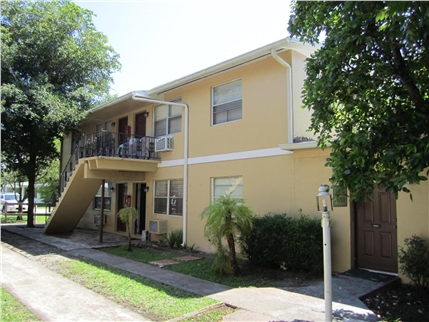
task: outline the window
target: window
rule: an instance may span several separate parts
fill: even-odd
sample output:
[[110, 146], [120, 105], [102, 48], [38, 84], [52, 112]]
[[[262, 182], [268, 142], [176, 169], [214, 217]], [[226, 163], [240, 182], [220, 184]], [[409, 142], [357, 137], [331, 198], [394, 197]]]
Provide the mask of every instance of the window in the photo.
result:
[[183, 180], [169, 180], [155, 181], [154, 204], [154, 212], [157, 214], [162, 214], [179, 216], [183, 216]]
[[241, 119], [242, 117], [242, 86], [241, 79], [234, 81], [212, 88], [212, 111], [213, 115], [212, 119], [214, 125]]
[[[154, 133], [155, 137], [181, 132], [182, 116], [182, 107], [175, 105], [167, 105], [163, 104], [155, 107], [154, 112]], [[181, 102], [181, 99], [173, 101], [178, 103]]]
[[231, 194], [232, 197], [237, 198], [243, 198], [243, 177], [239, 176], [239, 177], [214, 178], [213, 180], [212, 199], [215, 200], [221, 196], [225, 194]]
[[[111, 210], [111, 203], [112, 183], [107, 181], [105, 182], [104, 191], [104, 210], [109, 211]], [[97, 210], [101, 210], [102, 194], [102, 185], [101, 185], [96, 194], [94, 198], [94, 209]]]

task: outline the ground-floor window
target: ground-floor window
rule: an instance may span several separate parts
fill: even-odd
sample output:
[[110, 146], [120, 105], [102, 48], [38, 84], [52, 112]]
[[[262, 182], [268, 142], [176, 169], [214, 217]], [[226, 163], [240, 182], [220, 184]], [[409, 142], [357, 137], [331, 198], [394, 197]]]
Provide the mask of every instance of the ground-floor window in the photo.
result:
[[155, 181], [154, 204], [154, 212], [157, 214], [161, 214], [181, 216], [183, 215], [183, 182], [182, 178], [177, 180], [163, 180]]
[[216, 200], [218, 198], [222, 195], [227, 194], [231, 194], [232, 197], [237, 198], [243, 198], [243, 177], [239, 176], [234, 177], [230, 177], [214, 178], [212, 180], [212, 200]]
[[[113, 183], [109, 181], [106, 181], [104, 187], [104, 210], [109, 211], [111, 210], [112, 196], [112, 191], [111, 187], [113, 186]], [[94, 198], [94, 203], [93, 203], [95, 211], [96, 210], [101, 210], [102, 194], [102, 192], [103, 186], [101, 185], [96, 194]]]

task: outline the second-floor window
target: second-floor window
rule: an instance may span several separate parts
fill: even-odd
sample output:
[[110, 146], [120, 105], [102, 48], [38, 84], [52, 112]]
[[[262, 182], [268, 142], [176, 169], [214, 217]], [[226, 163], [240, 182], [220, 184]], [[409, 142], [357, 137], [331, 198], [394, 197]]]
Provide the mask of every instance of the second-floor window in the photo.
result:
[[242, 83], [241, 79], [227, 83], [212, 88], [212, 121], [213, 125], [242, 119]]
[[[163, 104], [155, 107], [154, 112], [154, 133], [155, 137], [157, 137], [176, 133], [181, 132], [182, 116], [182, 107], [175, 105], [167, 105]], [[181, 99], [173, 101], [174, 102], [181, 102]]]

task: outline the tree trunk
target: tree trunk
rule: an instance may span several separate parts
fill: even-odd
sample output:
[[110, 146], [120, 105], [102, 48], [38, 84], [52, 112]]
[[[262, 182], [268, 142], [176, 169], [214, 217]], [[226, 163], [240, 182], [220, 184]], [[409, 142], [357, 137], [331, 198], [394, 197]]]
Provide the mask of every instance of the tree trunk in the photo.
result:
[[128, 246], [127, 251], [132, 251], [131, 244], [131, 224], [128, 220], [127, 226], [128, 236]]
[[231, 266], [233, 270], [233, 275], [235, 276], [239, 274], [239, 269], [238, 264], [236, 259], [235, 244], [234, 237], [232, 233], [228, 235], [227, 240], [229, 248], [229, 255]]
[[34, 171], [29, 174], [28, 175], [28, 204], [27, 223], [27, 227], [31, 228], [35, 227], [33, 222], [34, 218], [34, 205], [35, 189], [36, 169], [34, 169]]

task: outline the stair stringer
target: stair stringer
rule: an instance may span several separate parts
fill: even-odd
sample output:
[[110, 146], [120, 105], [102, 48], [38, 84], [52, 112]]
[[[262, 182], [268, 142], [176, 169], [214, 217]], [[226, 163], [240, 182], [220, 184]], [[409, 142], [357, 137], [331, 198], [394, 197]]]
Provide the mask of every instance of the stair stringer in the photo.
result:
[[88, 167], [88, 164], [84, 162], [79, 162], [76, 167], [71, 176], [68, 183], [60, 197], [52, 214], [45, 226], [43, 233], [47, 234], [64, 233], [72, 232], [80, 221], [101, 185], [102, 183], [102, 179], [88, 179], [84, 177], [85, 167]]

